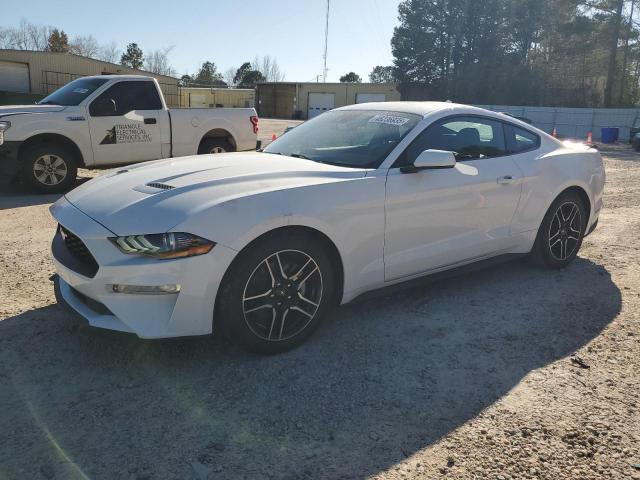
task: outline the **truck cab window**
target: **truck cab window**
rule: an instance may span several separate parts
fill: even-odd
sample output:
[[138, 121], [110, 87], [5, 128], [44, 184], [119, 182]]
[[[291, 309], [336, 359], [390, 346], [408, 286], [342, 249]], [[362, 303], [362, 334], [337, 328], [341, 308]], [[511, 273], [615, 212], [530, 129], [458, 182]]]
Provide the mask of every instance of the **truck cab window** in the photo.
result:
[[[97, 97], [92, 103], [89, 109], [91, 116], [121, 116], [135, 110], [162, 110], [162, 103], [154, 83], [149, 81], [123, 81], [115, 84]], [[97, 106], [106, 101], [112, 101], [115, 106], [115, 111], [106, 115]]]

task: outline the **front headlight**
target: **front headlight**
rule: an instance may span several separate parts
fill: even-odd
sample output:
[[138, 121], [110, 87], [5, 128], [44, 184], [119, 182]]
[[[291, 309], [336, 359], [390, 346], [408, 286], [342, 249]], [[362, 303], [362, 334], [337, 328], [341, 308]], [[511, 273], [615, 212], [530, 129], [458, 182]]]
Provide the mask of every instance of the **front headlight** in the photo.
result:
[[132, 235], [133, 236], [112, 237], [108, 239], [121, 251], [126, 254], [131, 254], [149, 256], [160, 259], [170, 259], [181, 258], [200, 255], [208, 253], [215, 245], [215, 243], [201, 237], [187, 233], [181, 233], [169, 232], [162, 234]]

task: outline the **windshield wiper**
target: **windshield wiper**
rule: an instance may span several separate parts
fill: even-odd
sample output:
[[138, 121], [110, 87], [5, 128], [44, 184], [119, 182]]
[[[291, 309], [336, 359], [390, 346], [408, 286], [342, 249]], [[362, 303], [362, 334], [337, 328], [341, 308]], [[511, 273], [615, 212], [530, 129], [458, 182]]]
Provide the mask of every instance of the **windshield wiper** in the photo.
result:
[[316, 161], [302, 154], [298, 153], [290, 153], [289, 156], [302, 159]]
[[44, 102], [39, 102], [36, 104], [41, 105], [60, 105], [56, 103], [51, 101], [46, 101]]

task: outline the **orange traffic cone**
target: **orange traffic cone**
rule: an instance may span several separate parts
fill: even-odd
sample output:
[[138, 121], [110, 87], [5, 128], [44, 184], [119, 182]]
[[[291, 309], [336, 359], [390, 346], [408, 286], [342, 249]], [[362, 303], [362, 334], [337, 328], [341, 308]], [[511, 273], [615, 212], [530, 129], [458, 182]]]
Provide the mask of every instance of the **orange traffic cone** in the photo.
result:
[[277, 137], [275, 133], [273, 134], [272, 135], [272, 141], [274, 141], [278, 138]]
[[589, 131], [587, 135], [587, 144], [591, 145], [592, 143], [593, 145], [593, 136], [591, 131]]
[[557, 129], [555, 126], [552, 131], [552, 134], [551, 135], [555, 138], [557, 138]]

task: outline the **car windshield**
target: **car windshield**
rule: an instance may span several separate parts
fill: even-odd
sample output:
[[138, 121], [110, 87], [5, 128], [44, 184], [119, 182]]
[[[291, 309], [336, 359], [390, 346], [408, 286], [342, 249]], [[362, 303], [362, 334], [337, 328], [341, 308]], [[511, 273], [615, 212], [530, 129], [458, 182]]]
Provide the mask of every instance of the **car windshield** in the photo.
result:
[[60, 88], [37, 103], [43, 105], [50, 105], [73, 106], [79, 105], [81, 102], [97, 89], [108, 81], [108, 79], [98, 78], [81, 78], [71, 82]]
[[330, 164], [354, 168], [377, 168], [395, 147], [423, 118], [419, 115], [389, 111], [359, 110], [339, 110], [325, 113], [291, 130], [265, 148], [263, 152], [297, 157]]

